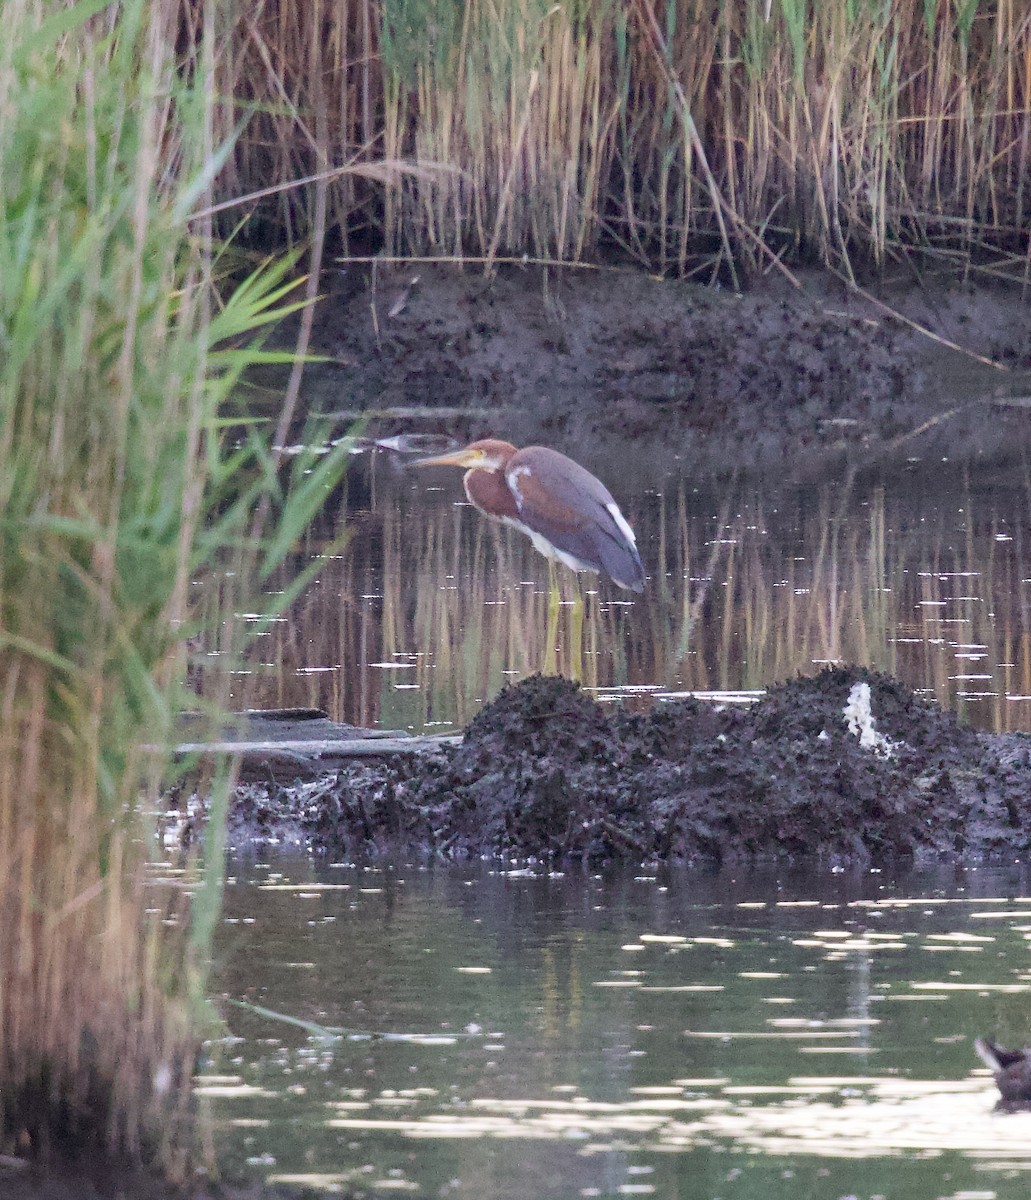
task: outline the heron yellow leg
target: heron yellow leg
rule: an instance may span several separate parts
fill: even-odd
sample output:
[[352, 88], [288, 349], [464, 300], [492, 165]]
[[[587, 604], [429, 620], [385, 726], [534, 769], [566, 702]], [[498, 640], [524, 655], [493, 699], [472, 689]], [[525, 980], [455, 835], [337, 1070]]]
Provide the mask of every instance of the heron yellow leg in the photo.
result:
[[575, 594], [569, 614], [568, 663], [568, 673], [570, 678], [581, 682], [584, 672], [583, 634], [585, 611], [583, 595], [578, 576], [575, 580]]
[[560, 595], [554, 562], [549, 559], [549, 591], [548, 614], [544, 660], [542, 669], [544, 674], [556, 674], [557, 653], [558, 623], [560, 604]]

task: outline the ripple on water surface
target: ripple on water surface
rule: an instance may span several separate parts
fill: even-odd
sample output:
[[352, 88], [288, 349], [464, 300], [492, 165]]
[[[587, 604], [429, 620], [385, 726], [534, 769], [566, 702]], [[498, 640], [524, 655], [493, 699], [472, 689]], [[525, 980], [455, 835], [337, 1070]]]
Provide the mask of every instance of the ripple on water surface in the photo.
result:
[[302, 858], [232, 865], [216, 985], [225, 995], [228, 1030], [199, 1079], [230, 1173], [333, 1192], [535, 1198], [634, 1195], [769, 1198], [904, 1196], [908, 1200], [1027, 1195], [1031, 1184], [1031, 1114], [997, 1114], [994, 1084], [972, 1053], [977, 1033], [1016, 1043], [1028, 1038], [1031, 882], [1020, 869], [787, 876], [684, 871], [654, 876], [316, 867]]
[[[991, 470], [979, 477], [940, 465], [916, 478], [902, 469], [880, 478], [780, 479], [718, 484], [670, 475], [657, 482], [638, 479], [629, 470], [612, 484], [636, 532], [649, 580], [643, 595], [630, 597], [604, 581], [582, 577], [583, 608], [569, 602], [578, 588], [569, 572], [560, 573], [563, 603], [552, 613], [546, 565], [524, 536], [484, 520], [451, 488], [441, 489], [422, 473], [400, 469], [398, 457], [377, 453], [357, 462], [349, 500], [269, 584], [284, 591], [315, 558], [319, 575], [262, 639], [255, 663], [233, 683], [238, 707], [319, 706], [337, 720], [384, 728], [443, 729], [465, 724], [505, 683], [543, 669], [578, 677], [599, 699], [641, 706], [694, 693], [745, 704], [770, 683], [832, 663], [856, 663], [887, 671], [983, 728], [1031, 731], [1031, 658], [1023, 651], [1031, 633], [1031, 560], [1022, 530], [1029, 505], [1027, 480]], [[344, 529], [348, 536], [343, 553], [327, 552]]]

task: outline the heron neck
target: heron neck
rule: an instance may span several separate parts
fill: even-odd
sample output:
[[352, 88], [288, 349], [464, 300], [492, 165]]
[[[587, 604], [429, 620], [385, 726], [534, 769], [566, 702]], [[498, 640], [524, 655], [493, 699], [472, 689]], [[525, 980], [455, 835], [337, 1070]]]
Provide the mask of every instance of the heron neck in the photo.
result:
[[464, 475], [464, 486], [467, 496], [471, 503], [488, 516], [498, 519], [511, 518], [518, 518], [518, 508], [514, 498], [501, 471], [490, 471], [474, 468]]

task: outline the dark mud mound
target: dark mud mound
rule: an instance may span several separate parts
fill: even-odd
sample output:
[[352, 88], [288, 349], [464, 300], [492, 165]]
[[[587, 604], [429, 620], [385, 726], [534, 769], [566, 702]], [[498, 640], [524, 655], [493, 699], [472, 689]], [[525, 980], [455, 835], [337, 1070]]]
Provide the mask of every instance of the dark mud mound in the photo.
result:
[[[693, 859], [702, 856], [729, 861], [778, 855], [858, 861], [929, 853], [964, 853], [969, 849], [965, 829], [972, 812], [972, 782], [982, 750], [977, 736], [888, 677], [859, 670], [835, 669], [781, 686], [747, 712], [738, 713], [715, 738], [697, 740], [686, 753], [656, 758], [637, 776], [650, 816], [666, 833], [655, 849], [664, 857]], [[856, 683], [868, 686], [874, 736], [885, 740], [864, 746], [843, 715]], [[650, 715], [642, 725], [696, 722], [693, 712]], [[978, 837], [978, 853], [988, 850], [985, 837]]]
[[456, 762], [475, 775], [506, 768], [514, 759], [545, 760], [567, 768], [586, 763], [596, 766], [608, 759], [613, 747], [612, 729], [600, 706], [589, 698], [578, 685], [564, 678], [536, 675], [516, 685], [507, 687], [474, 718], [456, 755]]
[[749, 710], [686, 701], [662, 706], [645, 715], [608, 712], [567, 679], [537, 676], [505, 689], [469, 726], [463, 744], [420, 759], [352, 767], [310, 784], [241, 789], [232, 823], [236, 841], [291, 831], [339, 856], [404, 853], [527, 860], [743, 861], [780, 856], [847, 862], [911, 858], [1023, 855], [1031, 848], [1031, 738], [980, 736], [891, 678], [857, 668], [837, 668], [779, 686]]

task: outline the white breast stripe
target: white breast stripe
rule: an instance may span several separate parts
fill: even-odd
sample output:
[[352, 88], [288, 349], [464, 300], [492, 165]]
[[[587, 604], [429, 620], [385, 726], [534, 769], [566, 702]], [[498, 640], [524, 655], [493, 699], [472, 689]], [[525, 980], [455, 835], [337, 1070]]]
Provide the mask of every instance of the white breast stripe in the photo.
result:
[[618, 528], [631, 545], [636, 547], [636, 539], [632, 529], [615, 502], [612, 502], [605, 506], [613, 518]]
[[507, 481], [515, 497], [518, 508], [521, 512], [524, 501], [518, 485], [518, 479], [524, 475], [528, 477], [532, 474], [529, 466], [521, 465], [509, 471], [506, 474]]

